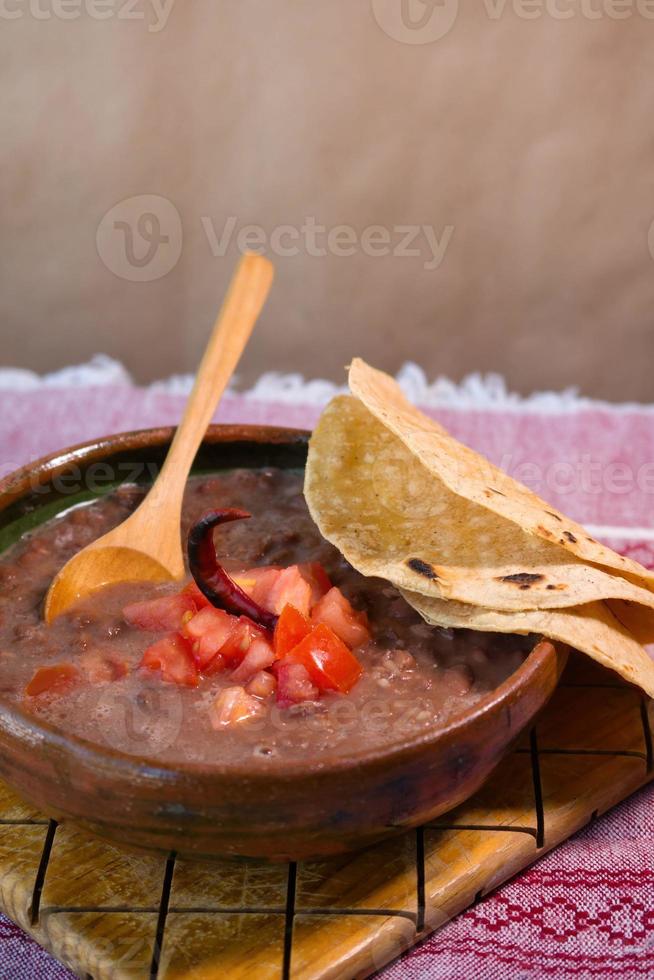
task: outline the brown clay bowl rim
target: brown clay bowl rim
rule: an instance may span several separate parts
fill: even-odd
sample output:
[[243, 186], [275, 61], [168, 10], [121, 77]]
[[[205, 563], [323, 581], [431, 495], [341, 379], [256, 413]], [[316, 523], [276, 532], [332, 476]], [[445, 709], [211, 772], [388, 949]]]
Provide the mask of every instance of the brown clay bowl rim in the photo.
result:
[[[264, 763], [260, 765], [222, 765], [193, 762], [168, 763], [144, 756], [131, 755], [63, 731], [55, 726], [0, 698], [0, 726], [14, 733], [21, 729], [37, 744], [43, 739], [92, 764], [127, 770], [137, 777], [164, 778], [169, 783], [171, 776], [201, 775], [210, 778], [269, 782], [272, 777], [277, 781], [300, 779], [317, 770], [324, 776], [367, 764], [393, 763], [424, 749], [463, 733], [485, 715], [518, 700], [554, 654], [561, 660], [567, 653], [565, 645], [550, 641], [541, 645], [543, 637], [539, 637], [521, 665], [504, 681], [473, 706], [452, 716], [445, 725], [415, 736], [401, 739], [382, 749], [368, 749], [349, 753], [324, 764], [319, 760], [292, 760], [277, 766]], [[171, 426], [128, 431], [83, 442], [40, 458], [0, 479], [0, 512], [25, 495], [38, 476], [44, 477], [37, 484], [44, 484], [71, 463], [102, 459], [108, 454], [165, 445], [171, 441], [175, 428]], [[211, 424], [203, 443], [240, 442], [266, 444], [305, 444], [311, 433], [307, 430], [261, 425]]]

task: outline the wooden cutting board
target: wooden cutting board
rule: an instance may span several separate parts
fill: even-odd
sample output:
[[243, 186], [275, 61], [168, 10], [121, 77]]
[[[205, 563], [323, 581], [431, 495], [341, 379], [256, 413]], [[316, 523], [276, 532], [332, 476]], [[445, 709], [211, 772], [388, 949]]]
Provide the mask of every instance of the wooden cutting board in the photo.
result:
[[134, 855], [84, 835], [68, 824], [56, 825], [18, 799], [0, 783], [0, 903], [8, 915], [81, 977], [96, 980], [234, 980], [238, 978], [311, 980], [362, 977], [377, 970], [652, 778], [652, 702], [585, 658], [573, 656], [554, 697], [537, 722], [473, 799], [433, 823], [359, 854], [335, 860], [271, 867], [258, 862], [200, 864], [163, 857]]

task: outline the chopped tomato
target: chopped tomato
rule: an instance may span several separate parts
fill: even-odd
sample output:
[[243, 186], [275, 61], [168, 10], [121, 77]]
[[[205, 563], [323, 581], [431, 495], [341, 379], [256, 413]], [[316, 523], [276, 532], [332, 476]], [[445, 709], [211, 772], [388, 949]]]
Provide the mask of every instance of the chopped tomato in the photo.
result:
[[71, 664], [66, 662], [38, 668], [24, 690], [27, 696], [34, 697], [46, 693], [62, 693], [70, 687], [79, 677], [78, 670]]
[[310, 562], [299, 564], [298, 568], [303, 577], [309, 582], [312, 591], [311, 596], [311, 606], [315, 605], [333, 586], [323, 566], [318, 562]]
[[277, 685], [277, 681], [274, 675], [269, 671], [264, 669], [257, 672], [248, 683], [246, 689], [252, 695], [262, 699], [270, 696], [276, 689]]
[[238, 664], [245, 656], [253, 640], [266, 635], [264, 631], [246, 616], [239, 617], [231, 634], [219, 651], [228, 663]]
[[234, 573], [231, 577], [250, 597], [269, 611], [280, 614], [287, 603], [292, 604], [307, 616], [310, 609], [332, 586], [327, 574], [318, 562], [310, 562], [284, 568], [277, 566], [261, 566]]
[[189, 641], [178, 633], [171, 633], [150, 646], [145, 651], [140, 666], [152, 670], [160, 670], [162, 678], [166, 681], [192, 687], [197, 686], [199, 678], [197, 666], [191, 652]]
[[371, 640], [366, 613], [357, 612], [337, 587], [332, 587], [313, 609], [310, 617], [314, 623], [321, 623], [327, 626], [346, 644], [351, 648], [355, 648]]
[[352, 688], [362, 673], [361, 665], [343, 641], [326, 624], [320, 623], [288, 654], [286, 659], [294, 663], [302, 664], [307, 670], [312, 682], [317, 685], [320, 691], [333, 690], [346, 693]]
[[275, 652], [269, 643], [261, 637], [258, 637], [253, 639], [243, 659], [233, 672], [231, 676], [232, 680], [238, 683], [246, 683], [259, 671], [263, 670], [273, 664], [276, 658]]
[[209, 601], [199, 588], [195, 581], [191, 580], [184, 588], [181, 594], [190, 598], [198, 610], [211, 605]]
[[242, 722], [260, 713], [263, 708], [262, 702], [247, 693], [240, 685], [223, 689], [211, 706], [210, 715], [212, 727], [218, 729]]
[[184, 634], [192, 643], [191, 651], [198, 666], [203, 671], [221, 650], [221, 649], [238, 625], [238, 619], [208, 604], [188, 620], [183, 629]]
[[308, 619], [299, 612], [294, 606], [287, 604], [282, 611], [277, 623], [274, 633], [274, 649], [278, 658], [282, 658], [306, 636], [311, 630], [311, 624]]
[[282, 707], [287, 707], [296, 703], [316, 700], [319, 696], [319, 691], [312, 681], [309, 673], [303, 664], [292, 662], [287, 658], [274, 666], [277, 680], [277, 691], [276, 696], [278, 704]]
[[270, 566], [257, 567], [240, 572], [231, 577], [253, 599], [267, 610], [274, 613], [280, 614], [287, 603], [292, 604], [305, 615], [309, 614], [312, 592], [312, 586], [296, 564], [285, 568]]
[[80, 664], [83, 670], [91, 684], [99, 684], [112, 682], [126, 676], [129, 670], [128, 662], [115, 654], [89, 650], [83, 653], [80, 659]]
[[273, 584], [264, 605], [274, 613], [280, 614], [288, 603], [293, 606], [303, 615], [308, 616], [310, 611], [311, 603], [312, 587], [296, 565], [283, 569]]
[[232, 579], [256, 602], [268, 609], [267, 599], [273, 585], [283, 570], [280, 566], [259, 566], [240, 572], [231, 575]]
[[221, 654], [216, 654], [202, 670], [202, 673], [206, 676], [212, 676], [227, 668], [227, 662]]
[[197, 608], [193, 599], [190, 594], [182, 592], [174, 595], [161, 597], [156, 599], [128, 604], [123, 610], [123, 616], [128, 623], [141, 629], [156, 632], [163, 632], [176, 631], [181, 629], [187, 613], [195, 613]]

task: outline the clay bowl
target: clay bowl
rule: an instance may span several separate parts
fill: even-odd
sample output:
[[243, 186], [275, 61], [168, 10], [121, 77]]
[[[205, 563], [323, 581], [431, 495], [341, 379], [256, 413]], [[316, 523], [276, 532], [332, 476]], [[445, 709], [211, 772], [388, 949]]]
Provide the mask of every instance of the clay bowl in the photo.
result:
[[[318, 770], [308, 762], [265, 773], [196, 765], [172, 766], [120, 753], [68, 735], [0, 699], [0, 776], [40, 810], [57, 819], [70, 819], [99, 836], [133, 846], [196, 857], [245, 856], [286, 861], [354, 850], [436, 817], [469, 797], [488, 776], [522, 730], [550, 698], [567, 656], [563, 648], [546, 642], [537, 644], [519, 669], [487, 697], [443, 727], [377, 752], [356, 753]], [[97, 485], [102, 473], [143, 471], [146, 465], [160, 466], [172, 436], [172, 429], [164, 428], [112, 436], [57, 453], [9, 476], [0, 483], [0, 543], [72, 501], [64, 493], [92, 471]], [[255, 426], [211, 426], [198, 456], [195, 468], [204, 471], [236, 466], [303, 467], [306, 456], [308, 432]]]

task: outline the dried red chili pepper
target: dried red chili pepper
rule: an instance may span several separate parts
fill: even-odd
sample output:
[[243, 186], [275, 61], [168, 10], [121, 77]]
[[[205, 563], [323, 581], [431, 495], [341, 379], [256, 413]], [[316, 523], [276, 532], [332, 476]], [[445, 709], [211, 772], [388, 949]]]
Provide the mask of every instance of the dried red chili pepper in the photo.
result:
[[187, 548], [189, 567], [196, 584], [211, 604], [234, 615], [244, 615], [267, 630], [273, 631], [279, 617], [265, 609], [251, 598], [229, 575], [219, 563], [213, 541], [213, 529], [220, 524], [251, 517], [250, 513], [244, 510], [235, 508], [227, 508], [208, 512], [194, 524], [188, 535]]

